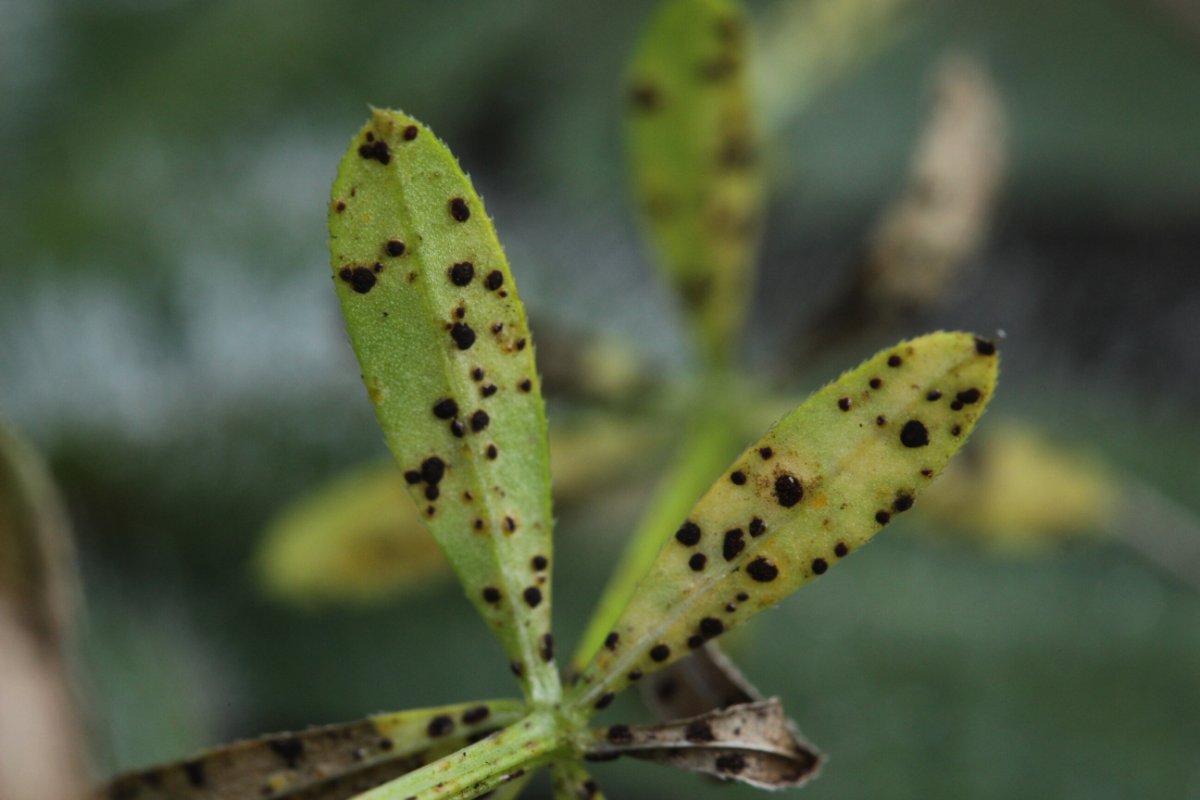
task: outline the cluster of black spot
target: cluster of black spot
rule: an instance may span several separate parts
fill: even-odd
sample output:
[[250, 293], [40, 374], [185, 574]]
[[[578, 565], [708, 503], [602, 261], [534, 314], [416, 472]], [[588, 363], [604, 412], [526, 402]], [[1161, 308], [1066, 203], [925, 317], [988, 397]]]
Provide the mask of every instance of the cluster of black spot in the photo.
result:
[[689, 566], [692, 570], [697, 572], [701, 571], [705, 568], [707, 561], [707, 556], [702, 553], [696, 553], [691, 556], [688, 562]]
[[926, 400], [932, 402], [936, 401], [942, 397], [942, 391], [935, 389], [931, 389], [926, 395]]
[[455, 285], [460, 287], [464, 287], [470, 284], [474, 276], [474, 266], [472, 262], [468, 261], [454, 263], [448, 270], [448, 274], [451, 282]]
[[764, 446], [759, 448], [759, 453], [760, 457], [764, 460], [768, 460], [773, 457], [773, 449], [768, 446]]
[[472, 415], [470, 419], [471, 430], [477, 433], [482, 431], [487, 428], [490, 422], [490, 417], [484, 410], [477, 410]]
[[536, 607], [542, 602], [543, 596], [541, 590], [535, 586], [530, 586], [525, 589], [523, 593], [523, 597], [526, 603], [531, 609]]
[[912, 508], [914, 501], [913, 496], [906, 492], [898, 492], [893, 503], [893, 510], [899, 514]]
[[489, 444], [485, 451], [485, 455], [487, 459], [491, 460], [495, 460], [498, 455], [498, 450], [495, 444]]
[[384, 248], [387, 255], [391, 257], [398, 257], [403, 255], [406, 250], [406, 245], [402, 242], [398, 240], [390, 240], [385, 243]]
[[785, 473], [777, 477], [774, 483], [774, 494], [779, 504], [786, 508], [791, 508], [802, 500], [804, 491], [800, 481], [793, 476]]
[[424, 492], [426, 499], [432, 501], [437, 499], [441, 493], [438, 486], [445, 473], [445, 462], [437, 456], [431, 456], [423, 461], [418, 469], [412, 470], [407, 470], [404, 474], [407, 483], [413, 485], [423, 482], [427, 484]]
[[382, 140], [374, 140], [374, 135], [368, 132], [366, 136], [367, 141], [358, 147], [358, 153], [361, 158], [368, 160], [375, 160], [383, 165], [387, 165], [390, 161], [390, 150], [386, 142]]
[[615, 697], [615, 692], [605, 692], [594, 704], [594, 708], [597, 710], [602, 710], [608, 707]]
[[530, 392], [532, 387], [532, 383], [530, 379], [526, 378], [521, 381], [518, 385], [519, 390], [526, 393]]
[[516, 530], [517, 526], [516, 520], [511, 516], [506, 516], [504, 519], [504, 527], [510, 534]]
[[880, 510], [876, 512], [875, 517], [876, 522], [881, 525], [886, 525], [890, 521], [891, 517], [890, 513], [884, 510]]
[[619, 643], [619, 635], [616, 631], [608, 633], [604, 641], [604, 647], [610, 651], [615, 651]]
[[764, 557], [759, 557], [749, 563], [746, 568], [747, 573], [754, 580], [758, 582], [772, 582], [778, 575], [778, 567]]
[[484, 705], [478, 705], [470, 708], [464, 711], [461, 718], [463, 723], [469, 725], [474, 725], [484, 721], [490, 717], [490, 710], [488, 706]]
[[500, 590], [494, 587], [484, 587], [482, 591], [483, 599], [490, 604], [498, 604], [502, 597]]
[[961, 434], [962, 430], [961, 425], [955, 424], [950, 431], [953, 436], [957, 437]]
[[446, 420], [454, 418], [458, 412], [458, 406], [455, 400], [451, 398], [443, 398], [436, 401], [431, 410], [435, 416], [440, 419]]
[[354, 292], [361, 294], [367, 294], [376, 284], [377, 278], [372, 269], [365, 267], [351, 267], [347, 266], [341, 268], [338, 274], [341, 280], [350, 285]]
[[739, 555], [745, 548], [745, 544], [744, 533], [741, 528], [734, 528], [725, 532], [723, 540], [723, 548], [722, 553], [726, 562], [731, 561]]
[[504, 281], [504, 275], [498, 270], [493, 270], [488, 274], [484, 280], [484, 284], [487, 289], [494, 291], [500, 289]]
[[870, 388], [877, 390], [883, 387], [883, 382], [879, 377], [874, 377], [869, 380], [869, 384]]
[[718, 772], [737, 775], [746, 768], [747, 764], [744, 756], [739, 753], [731, 753], [718, 756], [715, 760], [715, 767]]
[[766, 526], [763, 520], [758, 516], [753, 517], [748, 526], [748, 531], [752, 537], [757, 537], [762, 535], [766, 531]]
[[904, 360], [897, 354], [891, 354], [887, 360], [887, 365], [892, 368], [897, 368], [901, 366]]
[[899, 436], [901, 443], [908, 448], [916, 448], [925, 446], [929, 444], [929, 437], [927, 428], [923, 423], [917, 420], [909, 420], [903, 427]]
[[643, 677], [644, 673], [639, 669], [635, 669], [630, 672], [627, 675], [628, 680], [632, 682], [638, 681]]
[[678, 542], [686, 546], [693, 546], [697, 544], [701, 537], [701, 530], [698, 525], [689, 520], [684, 522], [676, 532], [675, 537]]
[[842, 397], [837, 401], [837, 405], [840, 410], [844, 412], [848, 412], [851, 409], [852, 405], [851, 401], [849, 397]]
[[834, 552], [838, 558], [842, 558], [849, 554], [849, 548], [844, 542], [840, 542], [835, 545]]
[[991, 356], [995, 354], [996, 350], [996, 346], [993, 341], [977, 337], [974, 340], [975, 344], [975, 348], [978, 354], [986, 356]]
[[450, 336], [459, 350], [467, 350], [476, 342], [476, 335], [474, 331], [468, 324], [460, 322], [455, 322], [450, 330]]
[[475, 366], [471, 372], [471, 376], [474, 381], [482, 381], [485, 376], [485, 371], [481, 367]]
[[418, 129], [416, 125], [407, 125], [403, 131], [402, 136], [405, 141], [412, 141], [418, 136]]
[[606, 733], [606, 738], [611, 744], [622, 745], [631, 743], [633, 740], [633, 735], [631, 730], [628, 725], [618, 724], [609, 727]]
[[494, 384], [488, 384], [481, 387], [481, 395], [486, 398], [492, 396], [498, 391], [498, 387]]
[[449, 212], [452, 218], [458, 222], [466, 222], [470, 217], [471, 213], [467, 203], [462, 197], [454, 197], [449, 201], [448, 206]]
[[956, 394], [955, 400], [951, 404], [952, 410], [957, 411], [961, 410], [966, 405], [976, 404], [981, 398], [982, 394], [978, 388], [970, 388]]
[[877, 416], [875, 421], [877, 426], [881, 427], [885, 426], [887, 421], [884, 415]]
[[539, 651], [543, 661], [548, 663], [554, 659], [554, 640], [552, 634], [546, 632], [541, 638]]
[[822, 558], [816, 558], [811, 563], [811, 569], [814, 575], [820, 575], [825, 573], [828, 568], [828, 563]]
[[535, 555], [531, 560], [531, 565], [532, 569], [539, 572], [547, 569], [549, 562], [545, 556], [541, 555]]
[[454, 730], [455, 724], [453, 718], [448, 715], [440, 714], [431, 719], [427, 726], [426, 733], [432, 738], [438, 738], [446, 735], [450, 733]]
[[687, 741], [695, 743], [702, 743], [715, 741], [715, 736], [709, 723], [703, 720], [694, 720], [687, 725], [684, 732], [684, 737]]
[[665, 662], [670, 656], [671, 652], [669, 646], [664, 644], [656, 644], [649, 652], [651, 659], [657, 663]]

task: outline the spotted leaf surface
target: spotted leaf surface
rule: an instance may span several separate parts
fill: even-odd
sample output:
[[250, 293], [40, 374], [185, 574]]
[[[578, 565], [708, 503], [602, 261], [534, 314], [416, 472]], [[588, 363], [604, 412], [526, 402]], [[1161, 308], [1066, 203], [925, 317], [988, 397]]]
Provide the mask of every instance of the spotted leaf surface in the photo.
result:
[[596, 733], [587, 753], [593, 757], [629, 756], [705, 774], [725, 780], [735, 780], [765, 789], [781, 789], [801, 786], [816, 775], [821, 763], [820, 755], [795, 735], [777, 699], [770, 699], [659, 725], [641, 726], [615, 725]]
[[598, 707], [628, 683], [678, 659], [819, 576], [864, 544], [912, 503], [966, 439], [993, 393], [999, 364], [993, 343], [962, 333], [935, 333], [890, 347], [813, 395], [734, 461], [665, 544], [601, 649], [572, 691], [571, 704], [584, 709]]
[[115, 800], [199, 798], [234, 800], [282, 796], [312, 800], [339, 800], [353, 796], [426, 765], [520, 719], [525, 706], [515, 701], [492, 701], [372, 716], [357, 722], [313, 728], [305, 731], [268, 736], [208, 751], [192, 759], [120, 776], [103, 789], [100, 795]]
[[750, 271], [757, 254], [764, 200], [764, 186], [747, 77], [747, 26], [740, 4], [731, 0], [666, 0], [650, 21], [630, 66], [628, 93], [628, 148], [637, 199], [662, 266], [681, 295], [707, 356], [725, 359], [743, 318], [751, 286]]
[[504, 255], [482, 203], [449, 150], [423, 125], [396, 111], [375, 111], [343, 160], [331, 194], [330, 229], [333, 276], [364, 381], [389, 446], [398, 461], [421, 514], [459, 576], [469, 596], [501, 640], [529, 696], [552, 701], [560, 693], [551, 655], [549, 578], [551, 518], [545, 416], [526, 317]]

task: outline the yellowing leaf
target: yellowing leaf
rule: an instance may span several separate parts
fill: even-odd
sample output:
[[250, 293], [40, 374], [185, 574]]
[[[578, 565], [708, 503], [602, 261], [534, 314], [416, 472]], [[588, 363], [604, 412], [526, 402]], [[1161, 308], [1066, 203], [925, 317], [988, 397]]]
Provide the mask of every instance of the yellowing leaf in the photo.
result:
[[578, 709], [601, 707], [629, 682], [674, 661], [814, 579], [867, 542], [896, 515], [910, 509], [916, 497], [964, 442], [994, 391], [998, 367], [994, 344], [962, 333], [934, 333], [887, 349], [816, 393], [742, 454], [713, 486], [662, 549], [599, 652], [572, 691], [569, 702]]
[[378, 110], [354, 140], [342, 163], [331, 194], [330, 229], [333, 277], [365, 384], [388, 444], [399, 463], [422, 516], [449, 559], [471, 599], [503, 644], [529, 696], [551, 702], [559, 696], [558, 677], [552, 663], [549, 578], [551, 518], [545, 416], [525, 313], [506, 260], [481, 201], [448, 149], [423, 125], [399, 112]]
[[372, 601], [443, 579], [449, 569], [439, 548], [422, 525], [419, 512], [405, 488], [405, 479], [393, 462], [359, 467], [281, 511], [267, 529], [259, 556], [259, 570], [268, 589], [277, 596], [304, 605], [327, 601]]
[[751, 287], [751, 270], [757, 254], [764, 197], [760, 152], [746, 72], [746, 22], [740, 4], [731, 0], [665, 0], [648, 25], [629, 69], [629, 153], [638, 201], [663, 268], [682, 297], [707, 357], [719, 361], [727, 357], [742, 322]]

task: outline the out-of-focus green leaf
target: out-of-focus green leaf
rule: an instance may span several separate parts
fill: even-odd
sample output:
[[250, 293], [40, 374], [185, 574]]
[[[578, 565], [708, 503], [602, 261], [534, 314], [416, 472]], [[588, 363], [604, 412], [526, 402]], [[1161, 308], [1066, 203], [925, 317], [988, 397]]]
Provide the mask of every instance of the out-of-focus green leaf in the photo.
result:
[[726, 361], [742, 323], [752, 283], [751, 272], [758, 250], [764, 201], [760, 145], [747, 78], [748, 34], [744, 11], [736, 0], [665, 0], [650, 21], [628, 71], [628, 147], [638, 204], [662, 267], [681, 296], [707, 358], [718, 363]]
[[999, 368], [994, 344], [967, 334], [942, 332], [903, 342], [882, 352], [813, 395], [740, 456], [707, 493], [663, 548], [597, 655], [572, 690], [567, 701], [582, 712], [607, 705], [613, 694], [641, 677], [676, 660], [783, 598], [868, 542], [894, 515], [910, 509], [917, 493], [933, 479], [963, 443], [992, 396]]
[[248, 800], [282, 796], [312, 800], [343, 800], [399, 777], [458, 750], [473, 741], [520, 719], [526, 708], [519, 701], [501, 700], [376, 715], [357, 722], [311, 728], [305, 731], [272, 735], [213, 749], [188, 760], [121, 775], [102, 789], [103, 797], [149, 800], [188, 798], [220, 798], [224, 800]]
[[444, 556], [421, 522], [420, 514], [406, 490], [403, 475], [392, 462], [359, 467], [281, 511], [267, 529], [258, 560], [260, 573], [267, 588], [278, 597], [303, 605], [332, 601], [372, 601], [443, 579], [449, 572]]
[[553, 782], [554, 800], [605, 800], [605, 796], [601, 791], [597, 783], [577, 760], [572, 759], [554, 763], [551, 767]]
[[502, 642], [529, 697], [553, 702], [561, 693], [552, 658], [550, 619], [551, 512], [545, 416], [526, 317], [505, 257], [480, 199], [448, 149], [424, 126], [400, 112], [378, 110], [353, 141], [333, 184], [330, 223], [333, 277], [367, 389], [388, 444], [399, 463], [424, 520], [447, 555], [471, 599]]

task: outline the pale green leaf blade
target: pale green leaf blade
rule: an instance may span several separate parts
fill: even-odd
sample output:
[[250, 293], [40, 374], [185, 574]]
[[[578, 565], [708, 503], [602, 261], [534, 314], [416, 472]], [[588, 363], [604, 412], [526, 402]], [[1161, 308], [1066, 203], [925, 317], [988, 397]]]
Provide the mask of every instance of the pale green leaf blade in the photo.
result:
[[999, 366], [994, 344], [967, 334], [942, 332], [903, 342], [882, 352], [813, 395], [740, 456], [697, 505], [674, 537], [667, 541], [599, 653], [574, 687], [569, 703], [582, 710], [603, 706], [632, 680], [672, 662], [783, 598], [868, 542], [894, 515], [910, 508], [917, 493], [935, 477], [966, 438], [993, 394]]
[[399, 112], [377, 110], [350, 147], [333, 186], [330, 225], [333, 276], [365, 383], [388, 444], [400, 464], [425, 521], [450, 560], [471, 599], [502, 642], [530, 697], [552, 701], [559, 696], [558, 678], [551, 659], [549, 578], [551, 519], [545, 416], [526, 317], [505, 257], [481, 201], [449, 150], [423, 125]]
[[637, 200], [661, 265], [681, 296], [708, 359], [721, 362], [727, 358], [743, 320], [752, 282], [752, 269], [758, 250], [765, 192], [758, 135], [747, 74], [748, 34], [744, 11], [735, 0], [665, 0], [648, 24], [629, 68], [628, 150]]
[[121, 775], [102, 789], [103, 797], [133, 800], [176, 800], [180, 798], [242, 800], [278, 797], [332, 800], [347, 798], [422, 767], [520, 719], [525, 712], [524, 704], [509, 699], [375, 715], [356, 722], [317, 727], [298, 732], [272, 735], [213, 749], [187, 760]]

